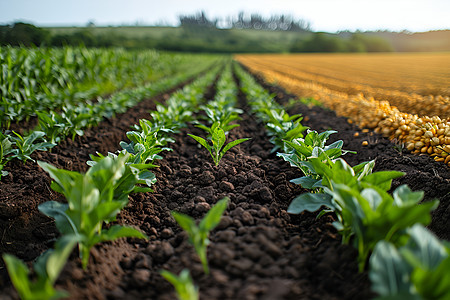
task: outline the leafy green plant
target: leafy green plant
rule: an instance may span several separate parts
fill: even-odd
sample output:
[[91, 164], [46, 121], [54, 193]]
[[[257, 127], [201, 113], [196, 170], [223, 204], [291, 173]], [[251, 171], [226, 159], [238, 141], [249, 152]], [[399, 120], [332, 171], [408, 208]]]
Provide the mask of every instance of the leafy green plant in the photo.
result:
[[[211, 125], [217, 122], [224, 131], [226, 133], [232, 129], [239, 126], [238, 124], [231, 124], [232, 121], [242, 120], [238, 115], [244, 112], [240, 109], [235, 107], [237, 102], [237, 88], [232, 76], [231, 65], [227, 64], [218, 81], [216, 87], [216, 94], [213, 100], [209, 101], [206, 105], [201, 105], [200, 107], [206, 115], [206, 120]], [[209, 128], [199, 123], [197, 127], [201, 128], [208, 132]]]
[[[232, 106], [228, 108], [228, 106], [223, 107], [216, 106], [208, 102], [208, 104], [204, 106], [200, 106], [206, 114], [211, 123], [212, 124], [216, 123], [223, 129], [225, 133], [229, 132], [233, 128], [239, 127], [239, 124], [230, 124], [232, 121], [241, 120], [237, 113], [242, 113], [242, 110], [238, 109], [233, 110]], [[195, 126], [206, 131], [210, 135], [212, 135], [211, 128], [199, 123]]]
[[339, 220], [333, 223], [342, 235], [344, 243], [352, 243], [358, 249], [360, 270], [363, 270], [368, 256], [379, 240], [385, 240], [398, 243], [404, 234], [406, 228], [416, 223], [427, 224], [431, 221], [429, 212], [437, 206], [438, 200], [417, 205], [423, 199], [423, 192], [413, 192], [406, 186], [400, 186], [393, 192], [393, 197], [387, 193], [391, 186], [392, 180], [403, 175], [405, 173], [394, 171], [383, 171], [371, 173], [375, 162], [366, 162], [352, 168], [343, 160], [339, 158], [333, 163], [323, 161], [319, 158], [313, 157], [306, 162], [312, 173], [317, 174], [321, 179], [317, 180], [306, 177], [295, 180], [303, 186], [323, 188], [324, 193], [309, 193], [301, 194], [293, 200], [288, 208], [289, 213], [297, 214], [307, 210], [313, 212], [318, 210], [323, 206], [327, 207], [319, 215], [329, 212], [334, 212]]
[[55, 219], [56, 226], [62, 234], [75, 234], [79, 239], [79, 254], [82, 261], [83, 268], [86, 268], [88, 262], [90, 249], [99, 242], [114, 240], [121, 237], [128, 237], [147, 238], [144, 234], [134, 228], [117, 225], [113, 225], [108, 229], [102, 229], [103, 223], [115, 220], [117, 214], [128, 202], [128, 195], [134, 188], [138, 178], [126, 174], [130, 171], [125, 163], [127, 156], [120, 156], [115, 159], [108, 157], [101, 159], [84, 174], [72, 171], [62, 170], [43, 162], [37, 162], [54, 180], [51, 185], [52, 189], [63, 194], [67, 200], [67, 204], [51, 201], [39, 205], [39, 210], [46, 215]]
[[207, 259], [207, 247], [210, 242], [208, 238], [209, 234], [219, 223], [222, 215], [226, 209], [228, 204], [229, 198], [225, 197], [224, 199], [218, 201], [208, 212], [205, 216], [200, 222], [197, 227], [195, 220], [189, 216], [173, 211], [172, 210], [172, 215], [180, 226], [186, 231], [189, 237], [189, 240], [193, 245], [201, 261], [205, 273], [209, 275], [209, 269]]
[[[153, 50], [137, 51], [127, 51], [123, 49], [88, 49], [84, 47], [75, 48], [71, 47], [53, 48], [44, 47], [36, 48], [12, 47], [0, 47], [0, 55], [2, 62], [2, 71], [0, 75], [0, 90], [2, 91], [0, 117], [0, 123], [8, 128], [11, 121], [19, 121], [35, 116], [37, 111], [62, 111], [66, 105], [73, 105], [78, 106], [100, 95], [110, 94], [118, 90], [120, 95], [111, 97], [112, 103], [129, 104], [151, 96], [153, 92], [158, 93], [170, 86], [174, 86], [206, 68], [217, 60], [217, 56], [166, 53]], [[94, 107], [88, 108], [98, 112], [97, 102]], [[83, 108], [74, 112], [83, 112]], [[133, 85], [140, 88], [133, 89]], [[130, 90], [139, 90], [131, 93]], [[71, 116], [72, 120], [77, 117]]]
[[123, 160], [125, 157], [125, 170], [121, 178], [115, 186], [114, 191], [114, 199], [127, 199], [129, 193], [146, 192], [153, 192], [151, 186], [156, 183], [156, 176], [147, 169], [156, 166], [152, 164], [142, 163], [132, 163], [134, 161], [128, 153], [124, 151], [117, 153], [109, 153], [105, 156], [98, 152], [96, 156], [91, 154], [90, 156], [92, 160], [87, 162], [90, 167], [95, 166], [99, 162], [108, 157], [113, 160]]
[[309, 172], [319, 179], [314, 178], [310, 175], [291, 180], [291, 182], [298, 184], [307, 189], [320, 189], [320, 192], [314, 193], [305, 193], [294, 198], [289, 207], [288, 212], [294, 214], [298, 214], [306, 210], [312, 212], [319, 210], [323, 205], [329, 208], [322, 213], [333, 211], [332, 196], [328, 193], [323, 192], [323, 188], [329, 188], [325, 191], [332, 191], [332, 187], [331, 182], [348, 185], [352, 187], [358, 187], [358, 190], [362, 190], [363, 187], [372, 187], [369, 182], [375, 182], [386, 191], [390, 188], [392, 179], [402, 176], [405, 173], [393, 171], [386, 171], [378, 172], [367, 179], [364, 178], [371, 175], [375, 165], [375, 161], [364, 162], [356, 166], [352, 167], [346, 163], [343, 159], [339, 158], [334, 161], [324, 161], [319, 158], [314, 157], [310, 157], [309, 161], [304, 162], [300, 160], [301, 165], [307, 167]]
[[14, 150], [11, 143], [9, 135], [6, 135], [1, 132], [0, 133], [0, 180], [2, 176], [6, 176], [8, 173], [7, 171], [3, 171], [3, 169], [5, 165], [8, 160], [7, 156], [12, 153], [14, 152]]
[[54, 284], [66, 263], [68, 258], [74, 247], [78, 241], [77, 235], [63, 235], [55, 244], [55, 248], [44, 252], [36, 261], [33, 266], [35, 276], [35, 280], [30, 279], [28, 269], [24, 262], [12, 255], [4, 254], [3, 257], [12, 282], [18, 293], [21, 299], [28, 300], [42, 300], [63, 298], [69, 296], [66, 292], [54, 289]]
[[333, 184], [333, 189], [332, 193], [334, 210], [338, 216], [339, 221], [332, 224], [343, 233], [343, 242], [346, 243], [352, 242], [359, 253], [358, 259], [361, 272], [364, 269], [368, 256], [380, 240], [388, 241], [397, 245], [401, 243], [406, 233], [407, 228], [416, 224], [428, 225], [431, 220], [430, 212], [438, 206], [439, 202], [438, 200], [418, 204], [423, 198], [423, 192], [413, 192], [405, 185], [398, 187], [393, 193], [393, 197], [375, 185], [369, 188], [365, 188], [361, 191], [344, 184]]
[[301, 122], [304, 118], [299, 114], [290, 116], [284, 109], [278, 108], [264, 108], [259, 110], [265, 114], [264, 118], [266, 123], [266, 127], [268, 131], [268, 135], [272, 137], [270, 140], [275, 146], [271, 151], [272, 153], [280, 149], [281, 149], [285, 152], [290, 152], [285, 147], [285, 142], [304, 137], [303, 136], [303, 133], [308, 127], [302, 125]]
[[[21, 160], [25, 162], [28, 158], [34, 162], [35, 161], [31, 158], [31, 154], [36, 150], [45, 151], [48, 149], [53, 148], [56, 144], [45, 141], [44, 137], [45, 133], [41, 131], [34, 131], [30, 134], [26, 136], [22, 136], [18, 133], [13, 131], [14, 136], [11, 136], [12, 143], [16, 146], [15, 147], [12, 152], [12, 158], [16, 158]], [[35, 142], [39, 140], [43, 140], [40, 142]]]
[[175, 287], [177, 294], [179, 300], [199, 300], [199, 294], [198, 287], [195, 286], [189, 272], [187, 269], [183, 269], [178, 277], [177, 275], [165, 270], [160, 271], [161, 275]]
[[450, 299], [450, 274], [448, 270], [450, 269], [450, 245], [439, 241], [429, 230], [418, 224], [406, 230], [410, 238], [406, 244], [399, 247], [387, 241], [380, 241], [376, 246], [370, 260], [370, 270], [369, 274], [372, 284], [372, 290], [380, 295], [379, 299]]
[[237, 145], [250, 139], [251, 138], [244, 138], [236, 140], [230, 142], [224, 146], [226, 140], [226, 136], [224, 130], [220, 128], [218, 123], [214, 123], [211, 128], [211, 138], [212, 146], [205, 139], [195, 135], [189, 134], [188, 135], [197, 141], [197, 142], [208, 150], [216, 166], [217, 166], [225, 153], [233, 147]]
[[140, 122], [139, 130], [131, 131], [127, 132], [127, 137], [132, 142], [128, 143], [121, 141], [120, 146], [129, 153], [129, 162], [136, 164], [148, 164], [148, 167], [154, 167], [153, 162], [156, 159], [160, 159], [163, 158], [157, 154], [163, 151], [171, 151], [172, 149], [162, 146], [167, 144], [169, 142], [173, 142], [173, 139], [168, 138], [167, 134], [173, 131], [169, 129], [152, 126], [153, 124], [145, 119], [141, 119]]
[[309, 162], [307, 161], [311, 158], [317, 158], [327, 165], [332, 165], [334, 160], [347, 153], [355, 153], [355, 152], [342, 149], [343, 143], [342, 139], [327, 146], [325, 144], [331, 134], [335, 133], [338, 131], [331, 130], [325, 131], [319, 134], [317, 131], [309, 130], [305, 138], [296, 138], [291, 141], [285, 140], [285, 150], [290, 149], [284, 153], [278, 153], [277, 156], [281, 157], [293, 166], [300, 168], [306, 176], [301, 179], [295, 179], [290, 181], [299, 184], [305, 184], [305, 188], [311, 189], [314, 184], [320, 181], [320, 175], [313, 171]]
[[46, 113], [48, 112], [36, 112], [39, 122], [39, 129], [44, 132], [48, 139], [50, 143], [58, 144], [63, 136], [64, 137], [67, 133], [67, 128], [62, 117], [58, 114], [54, 112]]

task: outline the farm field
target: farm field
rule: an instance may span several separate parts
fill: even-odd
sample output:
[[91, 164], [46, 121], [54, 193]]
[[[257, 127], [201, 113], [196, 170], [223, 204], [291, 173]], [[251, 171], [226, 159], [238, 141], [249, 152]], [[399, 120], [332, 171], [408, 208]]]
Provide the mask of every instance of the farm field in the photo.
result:
[[[46, 201], [66, 202], [77, 193], [55, 192], [54, 175], [44, 163], [75, 172], [91, 172], [103, 162], [97, 154], [117, 153], [120, 159], [133, 158], [133, 174], [143, 180], [133, 182], [141, 188], [149, 186], [153, 191], [128, 190], [121, 199], [117, 217], [99, 225], [106, 230], [118, 225], [130, 226], [148, 237], [137, 236], [96, 243], [82, 258], [79, 249], [72, 250], [53, 285], [69, 293], [69, 299], [176, 299], [174, 287], [160, 275], [160, 270], [166, 270], [176, 274], [187, 268], [202, 299], [371, 299], [376, 297], [369, 274], [371, 270], [368, 258], [361, 259], [361, 253], [349, 243], [342, 243], [342, 235], [332, 223], [340, 220], [338, 211], [317, 218], [319, 211], [304, 211], [299, 214], [288, 213], [292, 199], [311, 190], [291, 181], [305, 174], [277, 154], [291, 151], [284, 142], [288, 137], [280, 128], [288, 127], [290, 131], [305, 126], [317, 131], [335, 130], [326, 145], [343, 140], [343, 149], [354, 151], [341, 157], [352, 167], [375, 159], [373, 173], [390, 170], [404, 172], [404, 176], [394, 176], [391, 189], [384, 184], [374, 188], [384, 197], [406, 183], [413, 191], [424, 191], [422, 203], [408, 207], [433, 207], [429, 220], [426, 213], [419, 213], [410, 225], [421, 222], [440, 239], [450, 240], [450, 168], [428, 155], [416, 155], [372, 130], [366, 130], [330, 109], [303, 104], [283, 78], [300, 81], [324, 78], [325, 84], [332, 73], [308, 72], [295, 77], [295, 64], [268, 62], [260, 56], [237, 56], [244, 68], [232, 62], [230, 57], [198, 57], [192, 59], [197, 63], [206, 61], [196, 68], [186, 59], [181, 69], [169, 64], [171, 70], [150, 80], [139, 81], [135, 93], [103, 95], [105, 99], [123, 99], [115, 103], [126, 106], [103, 115], [90, 125], [82, 127], [82, 134], [61, 133], [50, 151], [33, 151], [26, 160], [10, 159], [4, 166], [0, 184], [0, 252], [12, 254], [25, 262], [27, 268], [32, 268], [32, 262], [45, 251], [57, 247], [56, 241], [65, 229], [38, 209]], [[170, 212], [176, 211], [200, 220], [222, 199], [229, 197], [228, 205], [217, 226], [210, 234], [207, 255], [209, 275], [185, 233]], [[206, 150], [206, 146], [190, 136], [205, 137], [205, 143], [216, 142], [214, 124], [225, 130], [227, 142], [241, 140], [218, 160]], [[18, 298], [3, 260], [0, 265], [0, 298], [11, 299]], [[3, 123], [25, 135], [36, 127], [36, 116], [31, 113], [28, 120], [22, 119]], [[430, 80], [435, 86], [422, 93], [440, 91], [433, 96], [448, 102], [445, 83], [437, 84]], [[411, 91], [387, 81], [376, 88], [384, 91], [399, 90], [409, 95]], [[348, 82], [357, 82], [355, 78], [339, 79], [340, 70], [337, 66], [334, 85], [350, 89]], [[152, 141], [154, 145], [144, 154], [149, 158], [137, 163], [137, 159], [144, 156], [137, 144], [147, 147]], [[420, 80], [418, 75], [412, 91], [420, 98]], [[276, 127], [277, 114], [292, 117]], [[107, 176], [106, 172], [83, 180], [103, 181], [98, 178]], [[374, 88], [370, 77], [359, 86]], [[448, 288], [440, 286], [435, 291], [448, 294]], [[417, 194], [410, 195], [409, 203], [419, 200]], [[63, 189], [76, 189], [76, 184], [66, 184]], [[268, 107], [257, 108], [259, 98]], [[264, 119], [264, 112], [276, 119], [271, 121]], [[117, 185], [114, 191], [102, 194], [112, 197], [118, 189]], [[155, 178], [141, 170], [145, 165]], [[62, 110], [54, 109], [55, 120]], [[404, 210], [402, 216], [406, 221], [409, 212]], [[301, 96], [322, 98], [318, 94]], [[96, 100], [89, 103], [94, 111]], [[385, 238], [394, 245], [397, 240]], [[360, 238], [355, 232], [352, 241]], [[149, 91], [139, 90], [144, 85]], [[140, 98], [130, 102], [127, 98]], [[396, 197], [397, 207], [401, 195]], [[437, 73], [432, 78], [440, 80]], [[227, 124], [222, 117], [232, 121]]]
[[[350, 96], [362, 93], [367, 98], [371, 97], [379, 101], [388, 101], [402, 112], [432, 116], [437, 115], [445, 118], [450, 116], [450, 90], [448, 84], [450, 76], [450, 53], [390, 53], [386, 54], [315, 54], [289, 55], [243, 55], [235, 58], [258, 72], [270, 71], [275, 72], [301, 82], [311, 83], [332, 91], [344, 93]], [[299, 96], [316, 98], [321, 97], [310, 91], [298, 91]]]
[[262, 75], [267, 81], [279, 84], [299, 97], [310, 97], [320, 101], [327, 107], [333, 109], [338, 115], [348, 117], [350, 122], [354, 122], [361, 127], [371, 129], [403, 144], [409, 150], [413, 150], [417, 153], [427, 153], [433, 156], [435, 160], [444, 162], [450, 165], [450, 161], [447, 157], [450, 150], [450, 101], [448, 88], [450, 57], [449, 53], [417, 54], [397, 54], [350, 55], [346, 54], [278, 55], [249, 55], [237, 56], [236, 59], [247, 66], [252, 71]]

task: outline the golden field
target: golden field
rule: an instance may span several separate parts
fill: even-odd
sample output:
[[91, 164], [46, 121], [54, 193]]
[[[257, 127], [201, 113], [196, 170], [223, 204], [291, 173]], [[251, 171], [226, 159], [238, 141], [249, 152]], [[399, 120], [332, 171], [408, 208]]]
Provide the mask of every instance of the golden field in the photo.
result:
[[288, 55], [238, 55], [234, 57], [253, 72], [261, 74], [268, 82], [276, 83], [300, 97], [311, 97], [322, 102], [326, 106], [336, 111], [338, 115], [345, 116], [363, 128], [370, 128], [402, 143], [410, 150], [420, 153], [427, 153], [434, 156], [435, 160], [444, 162], [450, 166], [450, 53], [390, 53], [388, 54], [310, 54]]

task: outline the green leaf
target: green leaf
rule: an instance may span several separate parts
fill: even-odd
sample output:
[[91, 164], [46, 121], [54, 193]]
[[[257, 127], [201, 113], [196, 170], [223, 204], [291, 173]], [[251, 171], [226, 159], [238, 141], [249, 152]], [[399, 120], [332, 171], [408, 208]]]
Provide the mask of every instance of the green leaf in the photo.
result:
[[191, 137], [194, 139], [204, 147], [211, 153], [212, 151], [212, 147], [208, 144], [206, 140], [200, 137], [190, 134], [187, 135]]
[[287, 212], [293, 214], [299, 214], [304, 211], [314, 212], [318, 210], [323, 206], [325, 206], [330, 209], [335, 209], [335, 208], [331, 201], [332, 197], [328, 194], [314, 193], [305, 193], [300, 195], [293, 199], [288, 208]]
[[305, 176], [303, 177], [290, 180], [290, 182], [300, 185], [304, 188], [309, 189], [313, 189], [315, 184], [322, 181], [320, 180], [322, 179], [316, 179], [310, 176]]
[[76, 172], [67, 170], [59, 169], [47, 163], [41, 161], [37, 161], [38, 165], [47, 172], [60, 188], [54, 188], [55, 186], [52, 182], [52, 188], [56, 191], [64, 194], [67, 198], [74, 183], [75, 179], [80, 178], [82, 175]]
[[411, 276], [411, 280], [419, 294], [425, 299], [450, 299], [450, 256], [441, 261], [439, 265], [435, 268], [431, 270], [415, 269]]
[[196, 223], [195, 225], [195, 220], [189, 216], [185, 215], [186, 214], [179, 213], [175, 211], [172, 211], [171, 213], [174, 218], [177, 222], [184, 230], [190, 234], [196, 232], [197, 228]]
[[402, 252], [403, 256], [407, 257], [411, 265], [424, 269], [431, 270], [435, 269], [445, 258], [449, 256], [444, 245], [434, 236], [434, 234], [420, 224], [416, 224], [406, 230], [410, 236], [410, 239], [406, 247], [403, 247]]
[[334, 142], [331, 144], [327, 146], [324, 146], [324, 150], [326, 151], [330, 149], [342, 149], [343, 143], [343, 141], [341, 140], [337, 140], [339, 141]]
[[205, 131], [210, 135], [212, 135], [212, 131], [211, 128], [206, 126], [202, 124], [199, 124], [195, 125], [195, 126]]
[[291, 129], [292, 130], [287, 131], [285, 135], [284, 134], [284, 139], [290, 141], [297, 138], [302, 138], [303, 136], [303, 132], [309, 127], [303, 126], [300, 124], [298, 124], [298, 125]]
[[55, 224], [59, 231], [64, 234], [69, 234], [71, 233], [78, 234], [78, 230], [76, 225], [74, 224], [72, 220], [66, 213], [68, 209], [68, 204], [65, 204], [54, 201], [48, 201], [43, 203], [38, 206], [39, 211], [46, 215], [46, 216], [51, 217], [55, 219]]
[[411, 290], [409, 279], [409, 275], [412, 269], [406, 261], [402, 257], [396, 248], [391, 244], [381, 240], [376, 246], [370, 258], [370, 266], [369, 277], [372, 283], [372, 290], [382, 296], [386, 296], [404, 294], [410, 296]]
[[416, 204], [420, 202], [423, 198], [424, 196], [424, 192], [422, 191], [413, 192], [407, 185], [401, 185], [393, 192], [393, 196], [395, 201], [396, 206], [403, 206], [407, 205]]
[[32, 144], [38, 139], [43, 138], [45, 135], [45, 133], [41, 131], [33, 131], [31, 134], [25, 137], [24, 138], [24, 145], [30, 146]]
[[[99, 223], [100, 225], [105, 221], [113, 221], [122, 208], [125, 207], [128, 202], [126, 198], [125, 200], [121, 201], [104, 202], [100, 203], [91, 211], [82, 211], [83, 216], [82, 221], [84, 223], [84, 227], [86, 231], [91, 231], [96, 228]], [[88, 223], [91, 226], [87, 226]]]
[[31, 283], [28, 277], [29, 272], [27, 266], [19, 259], [9, 254], [3, 254], [3, 258], [5, 262], [9, 275], [14, 286], [22, 299], [32, 299]]
[[161, 275], [174, 286], [179, 300], [199, 300], [199, 295], [198, 288], [194, 285], [188, 269], [183, 269], [178, 277], [176, 275], [168, 271], [164, 270], [160, 271]]
[[80, 242], [80, 238], [76, 235], [71, 234], [65, 235], [60, 238], [55, 244], [55, 249], [48, 258], [45, 265], [49, 280], [54, 283], [59, 276], [69, 257], [73, 249], [78, 242]]
[[223, 146], [226, 140], [226, 137], [224, 131], [219, 127], [218, 127], [213, 131], [212, 138], [213, 147], [216, 153], [219, 153], [220, 149], [222, 149]]
[[102, 230], [101, 235], [101, 241], [111, 241], [119, 238], [126, 237], [131, 237], [143, 239], [148, 239], [148, 237], [140, 231], [136, 229], [131, 227], [118, 225], [113, 225], [115, 226], [111, 226], [108, 230]]
[[361, 181], [373, 184], [375, 186], [376, 186], [385, 191], [389, 190], [391, 186], [392, 179], [398, 178], [405, 175], [405, 173], [404, 172], [394, 171], [380, 171], [373, 173], [369, 174], [363, 178], [362, 179]]
[[319, 139], [323, 141], [324, 142], [328, 139], [331, 134], [338, 133], [338, 131], [332, 130], [328, 130], [323, 132], [322, 132], [318, 135]]
[[[371, 210], [374, 211], [376, 210], [383, 200], [379, 193], [376, 190], [369, 188], [362, 191], [361, 192], [361, 197], [363, 197], [367, 201], [369, 205]], [[366, 209], [365, 212], [367, 211]]]
[[373, 161], [369, 161], [361, 163], [353, 167], [354, 173], [358, 176], [358, 180], [361, 180], [366, 176], [372, 173], [372, 171], [375, 165], [375, 160], [371, 160]]
[[286, 161], [289, 162], [292, 167], [296, 167], [300, 168], [301, 165], [300, 164], [301, 160], [298, 155], [294, 154], [281, 153], [277, 153], [277, 156], [282, 158]]
[[226, 197], [217, 202], [208, 212], [202, 220], [199, 225], [199, 229], [204, 232], [208, 232], [214, 229], [219, 223], [222, 215], [226, 209], [228, 204], [229, 199], [230, 198]]
[[283, 140], [288, 146], [292, 147], [299, 156], [300, 157], [304, 156], [306, 158], [310, 157], [312, 154], [312, 147], [309, 147], [304, 144], [301, 140], [295, 140], [292, 142], [287, 140]]

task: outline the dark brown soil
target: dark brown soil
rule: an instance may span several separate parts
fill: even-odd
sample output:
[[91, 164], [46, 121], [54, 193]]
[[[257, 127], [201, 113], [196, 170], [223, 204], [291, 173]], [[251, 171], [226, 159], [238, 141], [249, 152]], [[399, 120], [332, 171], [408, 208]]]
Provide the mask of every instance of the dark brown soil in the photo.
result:
[[[154, 170], [158, 180], [154, 193], [135, 194], [130, 197], [130, 203], [119, 215], [118, 222], [140, 228], [149, 236], [149, 240], [125, 239], [98, 245], [93, 249], [87, 271], [82, 269], [75, 251], [58, 281], [58, 286], [70, 292], [72, 299], [175, 299], [174, 288], [158, 274], [163, 269], [176, 273], [187, 267], [200, 291], [201, 299], [368, 299], [373, 298], [366, 272], [358, 274], [356, 259], [357, 253], [352, 247], [341, 244], [339, 235], [331, 225], [333, 217], [328, 215], [316, 221], [316, 214], [306, 213], [296, 216], [287, 214], [286, 210], [291, 200], [303, 191], [288, 180], [301, 176], [300, 172], [269, 152], [272, 147], [265, 135], [265, 127], [245, 112], [241, 125], [230, 133], [231, 138], [251, 137], [252, 139], [230, 150], [216, 168], [208, 153], [186, 134], [203, 134], [198, 128], [189, 127], [176, 136], [176, 143], [172, 144], [173, 152], [164, 153], [164, 159], [158, 162], [161, 167]], [[393, 144], [377, 135], [365, 134], [331, 112], [323, 109], [298, 106], [290, 112], [301, 112], [310, 119], [305, 124], [319, 131], [331, 128], [339, 131], [334, 138], [343, 139], [347, 149], [358, 151], [358, 155], [347, 155], [346, 160], [352, 164], [369, 159], [377, 158], [377, 168], [407, 171], [406, 176], [394, 182], [395, 186], [406, 183], [414, 189], [426, 190], [426, 199], [437, 198], [441, 201], [430, 228], [443, 238], [449, 238], [448, 213], [450, 175], [448, 168], [426, 157], [397, 152]], [[41, 215], [37, 210], [37, 205], [48, 200], [64, 200], [50, 189], [50, 178], [34, 163], [10, 162], [6, 169], [11, 173], [0, 181], [0, 252], [14, 254], [29, 262], [51, 246], [58, 235], [52, 220]], [[126, 140], [125, 132], [141, 118], [149, 118], [148, 111], [153, 108], [155, 99], [149, 99], [113, 120], [102, 122], [98, 128], [87, 130], [83, 137], [68, 141], [47, 152], [34, 154], [35, 158], [70, 170], [85, 171], [89, 153], [115, 151], [120, 140]], [[170, 215], [170, 211], [175, 210], [201, 219], [213, 204], [227, 195], [232, 200], [219, 225], [211, 234], [208, 256], [211, 272], [209, 276], [204, 275], [199, 261], [185, 234]], [[17, 298], [4, 267], [0, 271], [0, 298]], [[278, 95], [281, 102], [290, 98], [282, 89], [271, 87]], [[243, 109], [248, 111], [242, 93], [239, 100]], [[361, 147], [362, 140], [369, 140], [369, 146]], [[361, 132], [357, 139], [353, 135], [355, 131]], [[158, 102], [169, 95], [161, 95]], [[212, 98], [212, 88], [207, 98]]]

